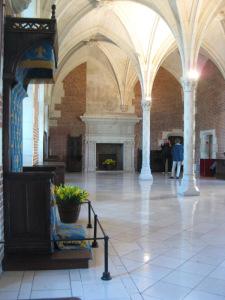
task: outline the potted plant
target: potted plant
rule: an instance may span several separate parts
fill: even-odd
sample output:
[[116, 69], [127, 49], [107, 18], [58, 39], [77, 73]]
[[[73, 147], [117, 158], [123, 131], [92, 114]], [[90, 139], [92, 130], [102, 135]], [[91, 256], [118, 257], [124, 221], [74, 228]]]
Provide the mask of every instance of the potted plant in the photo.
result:
[[58, 206], [61, 220], [64, 223], [72, 223], [76, 222], [79, 216], [81, 204], [88, 198], [88, 192], [81, 188], [77, 186], [65, 185], [66, 186], [61, 185], [55, 187], [55, 192], [56, 202]]
[[104, 165], [107, 170], [111, 170], [115, 167], [116, 163], [116, 161], [112, 159], [108, 159], [104, 160], [102, 164]]

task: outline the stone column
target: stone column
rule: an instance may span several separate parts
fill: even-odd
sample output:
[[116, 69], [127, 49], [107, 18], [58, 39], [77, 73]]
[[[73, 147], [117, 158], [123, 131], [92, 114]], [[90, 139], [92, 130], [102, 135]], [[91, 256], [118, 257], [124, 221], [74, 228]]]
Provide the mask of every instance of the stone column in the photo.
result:
[[133, 141], [129, 140], [131, 141], [125, 141], [124, 144], [123, 154], [124, 160], [124, 171], [127, 172], [134, 172], [134, 141]]
[[185, 196], [195, 196], [200, 195], [199, 189], [196, 184], [196, 180], [194, 170], [195, 141], [195, 100], [196, 94], [197, 80], [184, 78], [182, 81], [183, 90], [184, 108], [184, 172], [182, 181], [178, 193]]
[[144, 180], [153, 180], [150, 167], [150, 116], [151, 98], [149, 97], [145, 97], [147, 98], [143, 99], [141, 104], [142, 106], [143, 115], [142, 122], [142, 164], [141, 173], [139, 177], [139, 179]]
[[86, 140], [85, 143], [85, 172], [95, 172], [96, 170], [96, 142], [91, 140]]

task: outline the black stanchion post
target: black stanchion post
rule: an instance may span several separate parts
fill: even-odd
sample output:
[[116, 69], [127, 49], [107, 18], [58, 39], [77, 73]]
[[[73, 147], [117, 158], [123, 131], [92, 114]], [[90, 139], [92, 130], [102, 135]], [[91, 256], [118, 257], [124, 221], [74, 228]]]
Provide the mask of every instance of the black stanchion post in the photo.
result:
[[88, 201], [88, 221], [87, 228], [92, 228], [91, 217], [91, 203], [92, 202]]
[[97, 215], [94, 215], [94, 241], [92, 243], [92, 248], [97, 248], [98, 247], [97, 238], [96, 240], [97, 236], [97, 217], [98, 219]]
[[102, 276], [101, 279], [107, 281], [107, 280], [111, 280], [112, 278], [109, 271], [108, 270], [108, 246], [109, 238], [110, 237], [106, 236], [104, 238], [104, 271]]

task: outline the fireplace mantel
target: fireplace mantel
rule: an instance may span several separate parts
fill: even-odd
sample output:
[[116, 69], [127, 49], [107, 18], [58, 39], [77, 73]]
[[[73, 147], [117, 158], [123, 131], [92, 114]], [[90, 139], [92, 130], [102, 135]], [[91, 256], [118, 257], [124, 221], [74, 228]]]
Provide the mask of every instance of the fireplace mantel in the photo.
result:
[[86, 172], [91, 172], [96, 171], [96, 144], [103, 143], [116, 143], [123, 144], [123, 170], [129, 172], [134, 172], [134, 154], [135, 134], [134, 130], [135, 126], [141, 119], [137, 117], [133, 114], [109, 115], [86, 115], [81, 116], [82, 121], [86, 124], [85, 137], [85, 161], [84, 163]]

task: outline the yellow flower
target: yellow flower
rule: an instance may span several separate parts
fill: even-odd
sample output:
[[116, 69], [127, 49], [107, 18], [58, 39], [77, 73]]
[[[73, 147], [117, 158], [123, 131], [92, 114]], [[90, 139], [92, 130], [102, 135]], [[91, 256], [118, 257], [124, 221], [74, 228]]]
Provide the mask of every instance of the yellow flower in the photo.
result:
[[104, 160], [102, 164], [105, 165], [115, 165], [116, 163], [116, 161], [112, 159], [106, 159], [105, 162]]
[[65, 185], [67, 186], [59, 185], [61, 186], [56, 186], [54, 191], [56, 198], [57, 203], [72, 204], [80, 204], [86, 200], [87, 200], [89, 195], [88, 192], [84, 190], [77, 186]]

